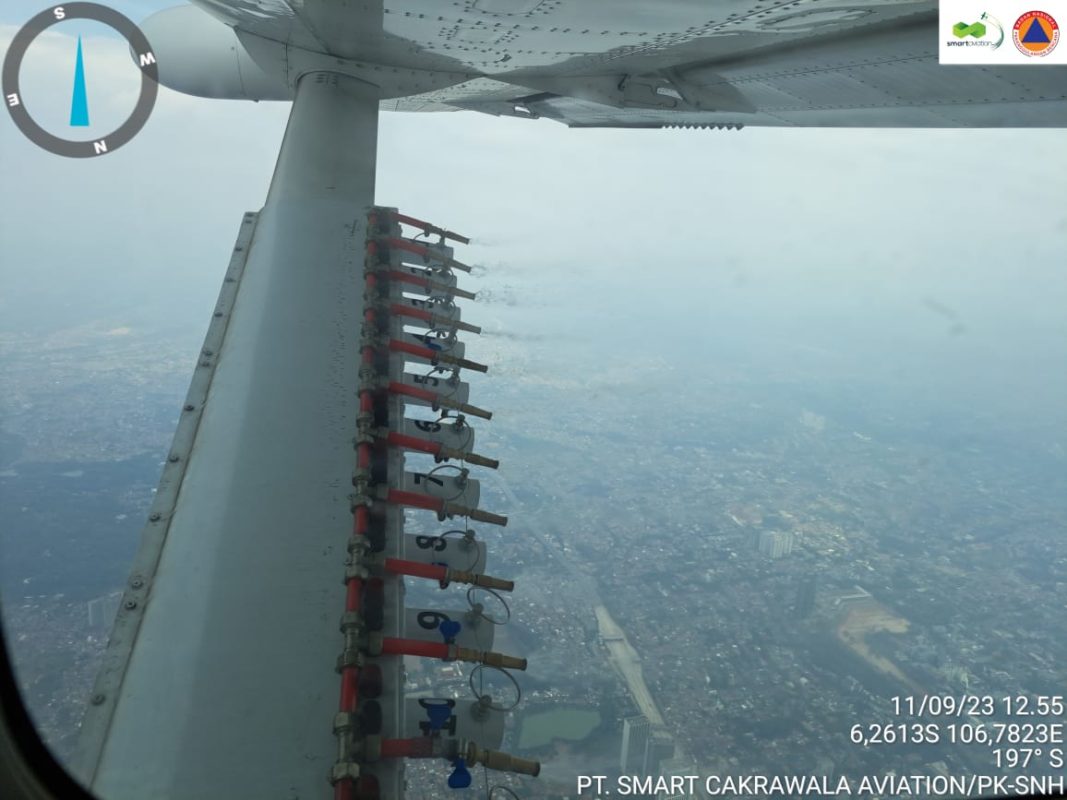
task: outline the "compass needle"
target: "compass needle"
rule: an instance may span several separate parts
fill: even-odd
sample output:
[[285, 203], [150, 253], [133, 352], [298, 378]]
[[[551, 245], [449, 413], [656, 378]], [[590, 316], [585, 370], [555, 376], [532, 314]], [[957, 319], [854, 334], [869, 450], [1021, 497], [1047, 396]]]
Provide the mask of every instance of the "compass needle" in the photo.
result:
[[70, 127], [89, 127], [89, 119], [87, 95], [86, 89], [81, 36], [78, 37], [70, 120]]

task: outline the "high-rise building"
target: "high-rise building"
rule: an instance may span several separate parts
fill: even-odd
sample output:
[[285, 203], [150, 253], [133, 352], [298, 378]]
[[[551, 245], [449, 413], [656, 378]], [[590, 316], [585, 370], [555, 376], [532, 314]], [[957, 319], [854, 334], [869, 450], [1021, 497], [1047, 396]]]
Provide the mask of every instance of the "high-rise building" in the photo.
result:
[[624, 719], [620, 757], [620, 769], [622, 774], [629, 775], [646, 775], [645, 769], [646, 753], [650, 736], [651, 727], [647, 718], [641, 715]]
[[786, 556], [791, 552], [794, 541], [794, 536], [792, 532], [772, 531], [763, 531], [759, 534], [758, 541], [758, 548], [760, 552], [773, 558], [778, 558]]
[[87, 602], [88, 623], [91, 630], [98, 633], [106, 633], [110, 631], [117, 614], [122, 595], [120, 591], [91, 600]]
[[794, 606], [794, 616], [800, 619], [804, 619], [810, 615], [814, 609], [815, 605], [816, 591], [816, 578], [813, 576], [807, 576], [801, 582], [798, 588], [796, 600]]
[[652, 735], [647, 739], [643, 769], [643, 774], [650, 775], [660, 775], [662, 763], [674, 757], [675, 748], [673, 741], [664, 730], [653, 730]]

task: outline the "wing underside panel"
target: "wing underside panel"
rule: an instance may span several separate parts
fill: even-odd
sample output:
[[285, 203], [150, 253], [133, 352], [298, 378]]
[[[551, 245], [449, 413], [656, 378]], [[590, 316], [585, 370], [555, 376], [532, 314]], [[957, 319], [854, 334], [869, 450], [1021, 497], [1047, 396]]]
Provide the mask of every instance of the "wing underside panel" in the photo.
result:
[[[383, 102], [382, 110], [415, 111], [475, 110], [495, 115], [551, 118], [573, 127], [764, 126], [895, 127], [1067, 127], [1067, 66], [943, 66], [938, 63], [938, 5], [927, 0], [719, 0], [711, 5], [703, 0], [616, 0], [608, 13], [590, 0], [465, 0], [445, 6], [426, 0], [371, 0], [339, 6], [326, 0], [193, 0], [209, 13], [244, 32], [285, 44], [289, 53], [312, 52], [382, 70], [414, 70], [438, 88]], [[455, 84], [441, 89], [442, 75], [454, 76]]]
[[554, 82], [553, 91], [543, 92], [532, 86], [516, 86], [509, 97], [497, 82], [483, 97], [460, 86], [445, 90], [432, 99], [442, 105], [499, 114], [548, 117], [573, 127], [621, 127], [644, 128], [729, 125], [858, 127], [1055, 127], [1067, 125], [1067, 66], [942, 66], [937, 61], [936, 42], [928, 25], [913, 25], [908, 28], [871, 32], [858, 46], [856, 36], [778, 50], [769, 50], [732, 60], [685, 65], [656, 77], [654, 102], [661, 103], [658, 108], [635, 104], [612, 106], [583, 95], [581, 82]]

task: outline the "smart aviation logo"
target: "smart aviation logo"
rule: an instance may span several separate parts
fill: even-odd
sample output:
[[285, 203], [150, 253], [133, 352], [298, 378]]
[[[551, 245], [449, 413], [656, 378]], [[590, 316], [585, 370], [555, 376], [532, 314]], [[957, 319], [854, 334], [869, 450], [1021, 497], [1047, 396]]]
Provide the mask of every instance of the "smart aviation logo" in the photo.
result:
[[969, 25], [960, 21], [953, 28], [953, 32], [956, 37], [962, 39], [969, 35], [977, 38], [981, 38], [985, 36], [986, 30], [985, 26], [979, 22]]
[[1014, 24], [1012, 34], [1014, 42], [1018, 50], [1027, 56], [1035, 56], [1039, 57], [1047, 55], [1053, 51], [1058, 43], [1059, 35], [1059, 28], [1055, 18], [1043, 11], [1032, 10], [1021, 15]]
[[948, 47], [982, 47], [994, 50], [1000, 47], [1004, 40], [1005, 36], [1003, 27], [998, 20], [987, 13], [983, 12], [975, 23], [957, 22], [952, 27], [952, 33], [955, 38], [946, 42]]

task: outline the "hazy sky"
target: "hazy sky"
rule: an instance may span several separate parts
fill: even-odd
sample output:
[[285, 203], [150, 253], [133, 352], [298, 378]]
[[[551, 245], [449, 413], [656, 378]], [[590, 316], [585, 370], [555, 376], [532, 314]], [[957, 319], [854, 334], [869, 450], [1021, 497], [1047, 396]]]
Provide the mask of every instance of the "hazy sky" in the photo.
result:
[[[941, 361], [914, 369], [938, 372], [963, 363], [974, 376], [1013, 370], [1031, 388], [1021, 400], [1052, 399], [1067, 365], [1067, 206], [1067, 154], [1061, 130], [868, 131], [864, 130], [622, 131], [569, 130], [553, 121], [504, 119], [464, 112], [448, 114], [382, 114], [377, 200], [470, 234], [477, 243], [465, 252], [544, 314], [520, 314], [523, 324], [602, 332], [605, 345], [617, 338], [699, 348], [692, 332], [731, 330], [877, 360], [900, 350]], [[35, 331], [90, 322], [178, 332], [197, 347], [243, 211], [262, 205], [289, 105], [201, 100], [161, 89], [155, 113], [137, 140], [108, 157], [79, 161], [50, 156], [25, 140], [4, 114], [0, 124], [0, 332]], [[128, 108], [136, 91], [124, 44], [86, 29], [85, 52], [91, 104], [103, 120]], [[76, 30], [58, 26], [39, 40], [22, 78], [36, 97], [59, 96], [62, 102], [38, 112], [60, 120], [68, 107]], [[0, 46], [5, 50], [16, 25], [42, 7], [17, 1], [0, 13]], [[116, 3], [136, 21], [168, 4]], [[473, 311], [506, 322], [508, 309]]]

